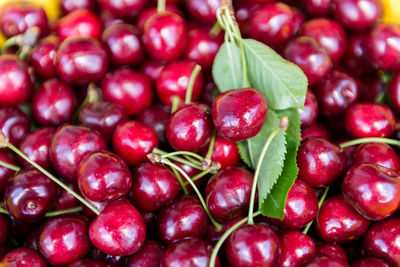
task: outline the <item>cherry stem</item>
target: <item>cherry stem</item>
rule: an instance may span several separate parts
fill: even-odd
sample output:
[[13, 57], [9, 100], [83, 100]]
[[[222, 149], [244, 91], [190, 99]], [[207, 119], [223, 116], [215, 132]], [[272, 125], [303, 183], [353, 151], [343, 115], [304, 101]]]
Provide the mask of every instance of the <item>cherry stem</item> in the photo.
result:
[[212, 153], [214, 148], [216, 135], [216, 131], [214, 127], [213, 133], [209, 144], [209, 145], [207, 153], [205, 157], [205, 160], [211, 161]]
[[400, 146], [400, 141], [388, 138], [370, 137], [366, 138], [361, 138], [348, 141], [340, 144], [341, 149], [342, 148], [346, 148], [347, 147], [361, 144], [374, 142], [379, 143], [383, 143], [391, 145]]
[[185, 155], [183, 155], [184, 158], [189, 161], [195, 164], [199, 164], [199, 161], [189, 156]]
[[173, 114], [179, 107], [181, 101], [180, 97], [176, 96], [172, 96], [171, 100], [172, 102], [171, 108], [171, 112], [169, 113]]
[[[192, 177], [191, 179], [193, 182], [198, 180], [200, 179], [211, 172], [208, 168], [207, 170], [205, 170]], [[185, 186], [186, 185], [190, 184], [188, 182], [184, 182]]]
[[21, 170], [22, 169], [18, 166], [13, 165], [3, 161], [0, 161], [0, 166], [4, 167], [6, 168], [17, 172]]
[[74, 115], [74, 120], [77, 120], [81, 111], [87, 104], [101, 101], [101, 96], [99, 90], [99, 89], [94, 83], [90, 83], [87, 89], [87, 94], [84, 100], [80, 106], [79, 106]]
[[165, 11], [166, 5], [166, 0], [158, 0], [157, 3], [157, 12], [161, 12]]
[[[247, 217], [245, 218], [244, 218], [235, 224], [225, 232], [217, 242], [214, 247], [211, 255], [209, 263], [209, 267], [215, 267], [215, 264], [216, 258], [221, 247], [225, 241], [233, 232], [239, 228], [244, 224], [245, 224], [248, 219]], [[261, 213], [262, 212], [258, 211], [251, 215], [254, 217], [255, 217], [261, 214]]]
[[[187, 165], [191, 167], [199, 170], [203, 170], [202, 167], [189, 161], [176, 156], [169, 156], [168, 158], [177, 162]], [[157, 148], [156, 147], [153, 151], [153, 153], [159, 154], [162, 155], [168, 154], [168, 152], [166, 152]]]
[[211, 222], [217, 231], [219, 231], [222, 229], [222, 225], [217, 222], [213, 217], [210, 212], [200, 192], [195, 184], [191, 179], [186, 173], [184, 170], [167, 159], [162, 159], [160, 163], [170, 166], [171, 168], [175, 168], [179, 173], [183, 175], [189, 184], [190, 184], [197, 195], [201, 203]]
[[74, 208], [59, 210], [47, 212], [45, 215], [45, 217], [53, 217], [64, 214], [71, 213], [77, 213], [82, 211], [82, 207], [74, 207]]
[[15, 36], [14, 36], [6, 40], [1, 47], [1, 51], [4, 52], [4, 50], [5, 50], [13, 46], [19, 45], [21, 41], [20, 41], [22, 37], [19, 35]]
[[[319, 198], [318, 206], [318, 210], [319, 210], [327, 195], [329, 190], [329, 186], [327, 187], [325, 187], [324, 191], [320, 199]], [[305, 233], [306, 235], [309, 230], [314, 220], [312, 220], [312, 221], [308, 223], [305, 227], [303, 231], [304, 235]]]
[[221, 32], [221, 28], [218, 22], [219, 21], [217, 21], [210, 30], [209, 33], [210, 36], [213, 37], [217, 37], [220, 32]]
[[172, 168], [171, 168], [178, 181], [178, 182], [180, 185], [185, 195], [188, 195], [189, 193], [189, 192], [186, 186], [188, 184], [184, 182], [183, 181], [179, 173], [176, 169]]
[[186, 92], [185, 99], [185, 104], [189, 104], [191, 103], [193, 90], [194, 84], [196, 79], [198, 75], [201, 70], [201, 66], [197, 64], [196, 64], [191, 74]]
[[184, 155], [190, 156], [194, 158], [196, 158], [201, 161], [205, 160], [204, 159], [203, 157], [195, 153], [188, 151], [173, 151], [175, 152], [171, 152], [160, 156], [164, 159], [165, 158], [170, 158], [171, 156]]

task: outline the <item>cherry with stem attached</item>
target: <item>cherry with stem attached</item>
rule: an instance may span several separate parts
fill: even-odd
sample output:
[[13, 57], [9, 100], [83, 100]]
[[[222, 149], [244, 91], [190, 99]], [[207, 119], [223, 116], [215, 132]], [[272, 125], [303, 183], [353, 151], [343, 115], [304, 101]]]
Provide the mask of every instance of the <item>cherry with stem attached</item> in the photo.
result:
[[[329, 186], [328, 186], [326, 187], [325, 187], [324, 191], [318, 203], [318, 210], [319, 210], [323, 203], [326, 198], [327, 195], [329, 190]], [[308, 223], [305, 227], [303, 231], [303, 234], [307, 234], [307, 233], [311, 226], [314, 220], [312, 220], [312, 221]]]

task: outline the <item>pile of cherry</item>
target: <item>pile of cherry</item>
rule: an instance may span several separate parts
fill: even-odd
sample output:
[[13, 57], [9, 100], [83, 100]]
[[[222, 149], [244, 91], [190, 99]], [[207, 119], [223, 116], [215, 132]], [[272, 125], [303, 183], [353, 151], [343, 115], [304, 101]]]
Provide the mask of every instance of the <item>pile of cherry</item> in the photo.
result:
[[300, 110], [303, 141], [297, 155], [299, 174], [287, 197], [283, 220], [270, 219], [255, 212], [255, 224], [245, 224], [250, 202], [254, 174], [242, 162], [235, 142], [256, 136], [268, 116], [267, 103], [262, 94], [251, 88], [237, 88], [219, 95], [211, 75], [213, 60], [223, 41], [223, 33], [216, 23], [216, 13], [222, 0], [167, 0], [167, 5], [157, 1], [62, 0], [63, 18], [49, 22], [43, 9], [31, 4], [12, 3], [0, 9], [0, 27], [7, 39], [0, 57], [0, 212], [0, 266], [144, 266], [148, 267], [211, 266], [334, 266], [373, 267], [400, 266], [400, 219], [396, 213], [400, 205], [400, 160], [398, 154], [400, 131], [396, 131], [395, 113], [400, 112], [400, 25], [381, 23], [382, 11], [380, 0], [289, 0], [282, 2], [271, 0], [237, 0], [234, 4], [235, 14], [243, 36], [253, 38], [267, 44], [303, 70], [310, 82], [304, 110]]

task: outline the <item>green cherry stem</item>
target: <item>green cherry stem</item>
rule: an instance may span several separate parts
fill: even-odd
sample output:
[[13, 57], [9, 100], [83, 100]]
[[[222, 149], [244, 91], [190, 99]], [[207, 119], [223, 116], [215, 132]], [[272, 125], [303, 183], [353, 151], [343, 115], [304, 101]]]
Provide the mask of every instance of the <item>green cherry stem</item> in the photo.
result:
[[[320, 199], [319, 200], [318, 205], [318, 209], [319, 209], [326, 198], [327, 195], [329, 190], [329, 186], [327, 187], [325, 187], [324, 191]], [[312, 221], [308, 223], [305, 227], [303, 231], [304, 235], [305, 233], [306, 235], [309, 230], [314, 220], [312, 220]]]
[[[206, 170], [205, 170], [192, 177], [191, 180], [194, 182], [200, 179], [211, 172], [211, 171], [212, 170], [208, 169]], [[188, 182], [184, 182], [185, 186], [186, 185], [190, 184]]]
[[170, 158], [174, 156], [182, 155], [186, 155], [191, 157], [196, 158], [201, 161], [205, 160], [204, 159], [203, 157], [195, 153], [188, 151], [175, 151], [165, 154], [161, 155], [162, 158]]
[[[185, 164], [199, 170], [203, 170], [201, 166], [193, 163], [192, 162], [181, 158], [176, 156], [169, 156], [168, 158], [172, 160], [180, 163]], [[168, 152], [166, 152], [160, 149], [156, 148], [153, 151], [153, 153], [163, 155], [168, 154]]]
[[216, 135], [216, 131], [214, 127], [213, 133], [209, 144], [209, 145], [206, 156], [205, 155], [205, 160], [207, 160], [211, 161], [212, 153], [214, 148]]
[[17, 172], [21, 170], [22, 169], [18, 166], [13, 165], [3, 161], [0, 161], [0, 166], [4, 167], [6, 168]]
[[172, 96], [171, 99], [172, 104], [171, 105], [171, 109], [170, 114], [173, 114], [179, 107], [181, 101], [180, 97], [176, 96]]
[[201, 66], [197, 64], [196, 64], [191, 74], [186, 92], [185, 99], [185, 104], [187, 104], [191, 103], [193, 90], [194, 84], [197, 77], [201, 70]]
[[157, 3], [157, 12], [161, 12], [165, 11], [166, 4], [166, 0], [158, 0]]
[[94, 83], [90, 83], [87, 89], [87, 93], [86, 97], [82, 103], [77, 109], [74, 115], [73, 120], [78, 120], [80, 112], [87, 104], [101, 101], [102, 100], [101, 97], [99, 90], [99, 89]]
[[185, 195], [188, 195], [189, 193], [189, 192], [186, 186], [188, 184], [184, 182], [181, 177], [179, 173], [176, 169], [172, 168], [171, 168], [178, 181], [178, 182], [180, 185]]
[[374, 142], [379, 143], [383, 143], [391, 145], [400, 146], [400, 141], [388, 138], [370, 137], [366, 138], [361, 138], [348, 141], [340, 144], [340, 145], [341, 148], [345, 148], [351, 146], [367, 143]]
[[248, 224], [252, 225], [253, 223], [254, 225], [253, 215], [254, 209], [255, 197], [259, 175], [261, 168], [262, 162], [269, 147], [275, 137], [278, 133], [282, 131], [286, 131], [287, 128], [289, 124], [289, 120], [287, 116], [281, 118], [281, 120], [278, 127], [271, 133], [263, 147], [256, 166], [252, 188], [250, 199], [250, 202], [248, 214]]
[[46, 217], [53, 217], [64, 214], [71, 213], [77, 213], [82, 211], [82, 207], [75, 207], [73, 208], [61, 210], [51, 211], [46, 213], [45, 216]]
[[9, 215], [9, 213], [5, 208], [1, 207], [0, 208], [0, 213], [6, 214]]

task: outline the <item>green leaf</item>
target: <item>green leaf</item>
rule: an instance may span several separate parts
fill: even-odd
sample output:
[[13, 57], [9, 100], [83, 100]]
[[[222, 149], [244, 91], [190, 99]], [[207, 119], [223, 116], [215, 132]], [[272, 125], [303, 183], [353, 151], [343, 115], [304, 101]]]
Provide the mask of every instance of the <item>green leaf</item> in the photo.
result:
[[249, 79], [252, 86], [262, 92], [266, 98], [269, 108], [275, 110], [282, 110], [290, 108], [303, 108], [308, 84], [307, 78], [301, 69], [296, 65], [284, 59], [272, 49], [260, 42], [250, 39], [243, 39], [243, 46], [245, 51], [247, 62]]
[[241, 60], [240, 51], [238, 47], [235, 43], [229, 42], [224, 42], [220, 48], [216, 56], [213, 64], [212, 71], [213, 78], [219, 90], [223, 92], [233, 89], [237, 89], [242, 87], [242, 77], [243, 77]]
[[248, 150], [247, 143], [248, 142], [237, 142], [238, 151], [241, 158], [244, 163], [250, 168], [254, 168], [254, 166], [252, 164], [250, 155]]

